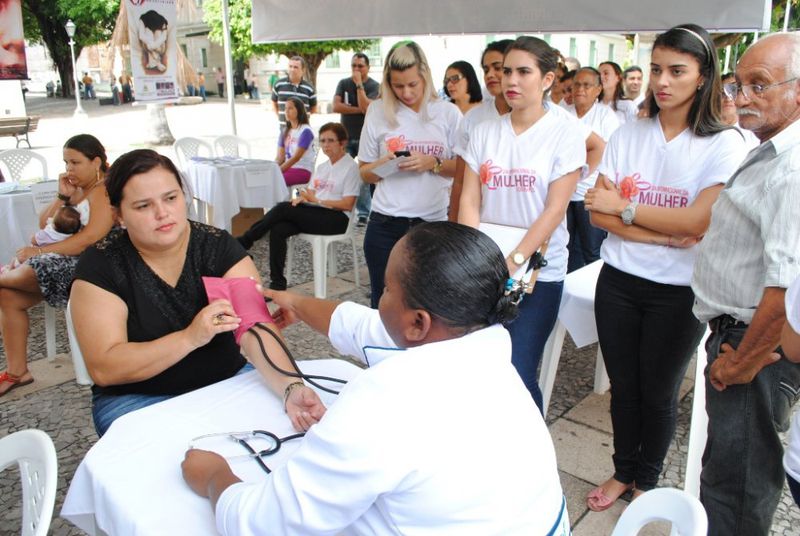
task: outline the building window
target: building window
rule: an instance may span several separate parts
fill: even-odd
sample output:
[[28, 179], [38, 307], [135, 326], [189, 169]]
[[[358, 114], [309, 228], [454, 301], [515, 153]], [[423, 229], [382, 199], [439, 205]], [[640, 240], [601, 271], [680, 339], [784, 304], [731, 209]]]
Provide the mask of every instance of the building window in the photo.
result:
[[569, 56], [572, 57], [577, 57], [577, 40], [575, 37], [571, 37], [569, 41]]
[[608, 48], [608, 61], [615, 61], [615, 46], [613, 43], [609, 43]]
[[325, 68], [340, 69], [340, 51], [336, 51], [328, 55], [325, 60]]
[[184, 57], [188, 59], [188, 55], [187, 48], [186, 44], [180, 44], [181, 49], [183, 53]]
[[543, 39], [548, 45], [552, 43], [551, 42], [552, 34], [546, 33], [544, 34], [543, 35]]
[[589, 60], [589, 65], [593, 66], [596, 65], [597, 61], [597, 46], [596, 41], [592, 40], [590, 41]]
[[369, 59], [371, 67], [383, 67], [383, 59], [381, 53], [380, 40], [375, 40], [375, 41], [365, 53], [366, 53]]
[[201, 64], [203, 68], [207, 68], [208, 66], [207, 51], [204, 47], [200, 49], [201, 55]]

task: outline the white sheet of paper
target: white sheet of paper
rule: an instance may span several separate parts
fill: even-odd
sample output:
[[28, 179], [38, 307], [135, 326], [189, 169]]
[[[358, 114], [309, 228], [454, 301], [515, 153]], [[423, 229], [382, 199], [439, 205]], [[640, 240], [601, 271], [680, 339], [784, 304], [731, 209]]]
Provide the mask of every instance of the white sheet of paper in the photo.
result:
[[[479, 230], [491, 238], [498, 246], [505, 257], [508, 257], [511, 252], [515, 250], [529, 229], [510, 226], [480, 222]], [[533, 270], [526, 272], [529, 262], [527, 259], [526, 261], [512, 276], [513, 279], [522, 280], [527, 283], [531, 280]]]
[[410, 157], [397, 157], [373, 169], [371, 172], [383, 178], [390, 176], [399, 172], [399, 164], [408, 160]]

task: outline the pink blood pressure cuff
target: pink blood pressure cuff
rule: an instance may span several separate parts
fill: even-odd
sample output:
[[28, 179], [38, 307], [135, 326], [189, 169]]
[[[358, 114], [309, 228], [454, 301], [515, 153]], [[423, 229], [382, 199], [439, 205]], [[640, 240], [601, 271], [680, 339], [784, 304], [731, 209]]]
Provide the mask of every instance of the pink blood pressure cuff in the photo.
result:
[[274, 320], [268, 310], [262, 294], [256, 288], [256, 281], [249, 278], [232, 278], [202, 277], [209, 303], [219, 299], [225, 299], [231, 303], [236, 314], [241, 320], [239, 327], [234, 331], [235, 341], [239, 344], [241, 336], [255, 324], [260, 322], [267, 323], [274, 323]]

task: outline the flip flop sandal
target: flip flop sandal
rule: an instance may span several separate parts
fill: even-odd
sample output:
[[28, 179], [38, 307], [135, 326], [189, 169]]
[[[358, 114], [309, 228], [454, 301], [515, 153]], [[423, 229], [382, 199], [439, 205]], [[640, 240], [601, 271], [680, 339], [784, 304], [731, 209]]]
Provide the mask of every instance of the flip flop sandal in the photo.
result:
[[587, 505], [590, 510], [598, 512], [606, 510], [614, 504], [619, 497], [629, 490], [633, 489], [633, 485], [631, 482], [619, 496], [613, 499], [605, 494], [603, 487], [599, 486], [590, 492], [587, 496]]
[[8, 373], [9, 372], [5, 372], [0, 375], [0, 384], [5, 383], [9, 383], [12, 385], [5, 392], [0, 393], [0, 397], [4, 396], [16, 388], [31, 384], [34, 380], [32, 377], [28, 380], [21, 380], [21, 377], [14, 376]]

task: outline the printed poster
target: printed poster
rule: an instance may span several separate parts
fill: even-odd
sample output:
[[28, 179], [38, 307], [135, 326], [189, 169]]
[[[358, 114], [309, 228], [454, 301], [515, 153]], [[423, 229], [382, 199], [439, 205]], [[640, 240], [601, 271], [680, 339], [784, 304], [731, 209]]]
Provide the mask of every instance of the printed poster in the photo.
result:
[[172, 101], [180, 96], [177, 78], [176, 0], [125, 0], [129, 31], [132, 73], [137, 101], [147, 102]]
[[28, 79], [23, 28], [21, 0], [0, 0], [0, 80], [15, 80]]

